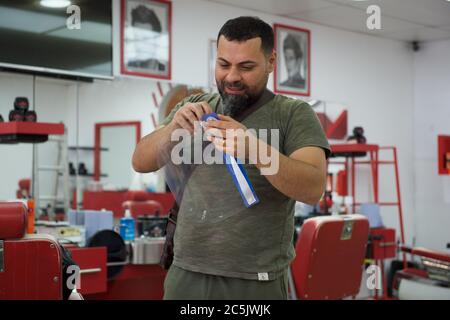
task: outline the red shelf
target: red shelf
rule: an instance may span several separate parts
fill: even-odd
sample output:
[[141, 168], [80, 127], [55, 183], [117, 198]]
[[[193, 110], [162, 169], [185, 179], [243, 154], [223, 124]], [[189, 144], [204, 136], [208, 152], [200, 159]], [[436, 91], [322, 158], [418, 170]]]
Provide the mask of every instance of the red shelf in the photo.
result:
[[48, 135], [64, 135], [64, 124], [60, 123], [56, 124], [54, 123], [45, 123], [23, 122], [5, 122], [0, 124], [0, 143], [5, 143], [9, 144], [16, 143], [39, 143], [44, 142], [48, 140]]
[[438, 171], [439, 175], [449, 175], [450, 173], [450, 169], [447, 169], [446, 164], [446, 153], [450, 153], [450, 136], [446, 135], [439, 135], [438, 138]]
[[335, 144], [331, 145], [332, 155], [332, 156], [337, 157], [342, 156], [346, 157], [353, 156], [357, 156], [365, 153], [366, 152], [378, 152], [379, 148], [379, 145], [373, 144]]
[[41, 135], [64, 135], [64, 124], [60, 123], [56, 124], [55, 123], [23, 122], [5, 122], [0, 124], [0, 135], [13, 134]]

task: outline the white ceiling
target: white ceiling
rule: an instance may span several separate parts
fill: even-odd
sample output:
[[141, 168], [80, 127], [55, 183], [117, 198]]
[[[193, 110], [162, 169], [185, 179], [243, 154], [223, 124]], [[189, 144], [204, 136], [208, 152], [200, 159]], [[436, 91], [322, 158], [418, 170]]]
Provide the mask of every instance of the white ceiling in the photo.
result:
[[[381, 37], [404, 41], [417, 41], [421, 42], [439, 40], [450, 39], [450, 2], [445, 0], [368, 0], [364, 1], [346, 0], [207, 0], [207, 1], [225, 4], [233, 6], [286, 17], [341, 29], [373, 35]], [[377, 4], [381, 10], [381, 30], [369, 30], [366, 26], [366, 21], [369, 15], [365, 11], [370, 4]]]

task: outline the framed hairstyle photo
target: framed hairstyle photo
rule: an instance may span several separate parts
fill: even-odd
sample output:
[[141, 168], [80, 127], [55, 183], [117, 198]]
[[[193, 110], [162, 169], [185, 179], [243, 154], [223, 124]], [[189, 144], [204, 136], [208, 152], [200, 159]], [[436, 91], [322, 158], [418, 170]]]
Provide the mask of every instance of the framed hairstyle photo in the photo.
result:
[[121, 0], [121, 74], [163, 79], [171, 80], [171, 32], [172, 4], [170, 1], [158, 0]]
[[277, 54], [277, 59], [274, 72], [274, 92], [288, 94], [292, 95], [309, 96], [311, 84], [310, 81], [310, 62], [311, 58], [310, 51], [310, 31], [306, 29], [278, 24], [274, 24], [275, 43], [275, 47]]

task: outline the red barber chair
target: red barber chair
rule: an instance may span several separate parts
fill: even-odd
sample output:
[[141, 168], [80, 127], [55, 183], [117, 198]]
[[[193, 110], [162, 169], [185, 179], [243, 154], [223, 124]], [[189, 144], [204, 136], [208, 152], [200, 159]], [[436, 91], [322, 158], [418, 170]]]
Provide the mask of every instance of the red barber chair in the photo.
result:
[[52, 236], [46, 235], [26, 235], [27, 225], [27, 208], [20, 202], [12, 203], [0, 203], [0, 300], [49, 300], [62, 299], [62, 259], [58, 242]]
[[358, 295], [364, 268], [364, 261], [369, 232], [369, 223], [367, 217], [357, 214], [339, 216], [324, 216], [307, 219], [303, 224], [296, 245], [296, 257], [291, 264], [290, 273], [290, 286], [291, 299], [341, 299]]
[[129, 191], [125, 196], [126, 201], [123, 202], [122, 206], [123, 210], [130, 209], [131, 215], [135, 218], [142, 215], [153, 215], [158, 216], [163, 214], [163, 208], [161, 204], [157, 201], [153, 200], [148, 200], [147, 193], [144, 191]]
[[411, 248], [403, 245], [400, 250], [416, 257], [420, 257], [421, 262], [418, 266], [408, 265], [403, 269], [396, 272], [393, 279], [393, 292], [394, 296], [400, 299], [427, 300], [446, 300], [450, 299], [450, 254], [446, 252], [432, 250], [420, 247]]
[[31, 186], [31, 180], [29, 179], [20, 179], [18, 183], [19, 188], [16, 192], [16, 197], [19, 199], [25, 198], [29, 198], [30, 194]]

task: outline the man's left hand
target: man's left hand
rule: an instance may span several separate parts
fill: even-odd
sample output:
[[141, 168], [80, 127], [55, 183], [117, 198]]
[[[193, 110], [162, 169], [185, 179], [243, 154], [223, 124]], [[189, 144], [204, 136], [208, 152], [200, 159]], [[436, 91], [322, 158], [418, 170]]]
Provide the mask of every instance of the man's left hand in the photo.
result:
[[205, 130], [209, 141], [211, 141], [219, 151], [226, 153], [245, 161], [246, 159], [253, 158], [249, 154], [249, 145], [257, 145], [258, 139], [255, 135], [247, 131], [247, 128], [241, 123], [228, 116], [219, 114], [219, 120], [210, 120], [205, 123]]

